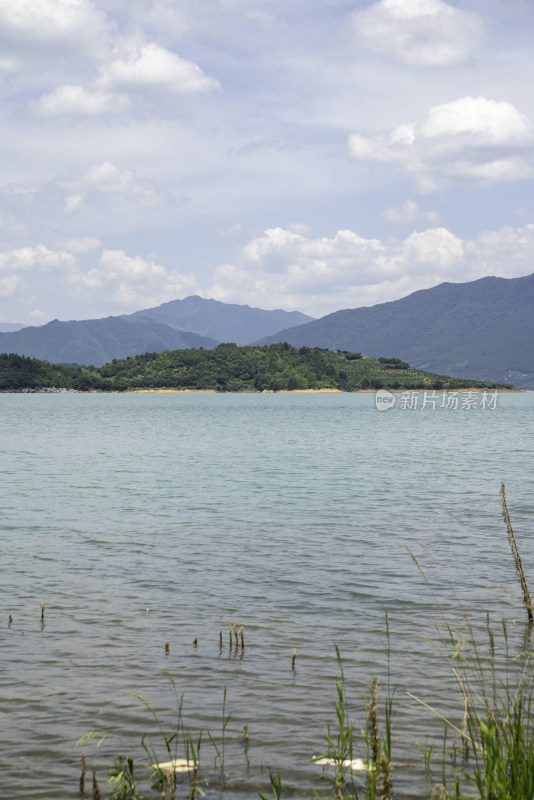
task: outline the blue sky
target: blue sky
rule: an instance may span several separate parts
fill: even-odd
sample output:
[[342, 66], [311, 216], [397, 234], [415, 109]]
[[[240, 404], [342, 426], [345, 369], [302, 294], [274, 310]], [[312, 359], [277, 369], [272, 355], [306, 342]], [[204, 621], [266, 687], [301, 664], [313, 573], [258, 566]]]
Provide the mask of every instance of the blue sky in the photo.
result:
[[297, 309], [318, 316], [335, 310], [391, 300], [444, 281], [467, 281], [491, 274], [511, 278], [534, 272], [534, 96], [530, 82], [534, 71], [534, 6], [527, 0], [305, 0], [65, 0], [0, 0], [0, 74], [2, 142], [0, 153], [0, 321], [41, 324], [53, 318], [76, 319], [125, 313], [192, 294], [267, 308]]

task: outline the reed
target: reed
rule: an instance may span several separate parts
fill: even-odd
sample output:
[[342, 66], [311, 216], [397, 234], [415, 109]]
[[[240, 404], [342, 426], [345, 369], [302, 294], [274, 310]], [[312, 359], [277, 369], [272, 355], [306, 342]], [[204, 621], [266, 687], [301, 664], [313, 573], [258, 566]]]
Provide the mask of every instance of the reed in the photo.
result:
[[209, 730], [207, 732], [211, 743], [216, 753], [216, 759], [219, 761], [220, 773], [224, 785], [225, 777], [225, 756], [226, 734], [226, 730], [233, 714], [226, 712], [227, 689], [225, 685], [224, 689], [223, 698], [221, 720], [221, 736], [219, 744]]
[[[355, 798], [359, 797], [352, 776], [351, 768], [353, 760], [354, 734], [354, 724], [350, 722], [345, 691], [345, 679], [342, 659], [339, 649], [335, 644], [339, 675], [336, 679], [337, 700], [335, 704], [337, 728], [333, 734], [329, 724], [325, 738], [328, 750], [322, 755], [314, 757], [312, 761], [331, 763], [334, 768], [333, 791], [336, 800], [341, 800], [349, 794]], [[345, 777], [347, 769], [350, 777], [348, 786]]]
[[161, 673], [170, 683], [176, 706], [176, 716], [172, 731], [166, 730], [153, 706], [142, 696], [132, 692], [126, 692], [141, 701], [156, 722], [159, 732], [159, 737], [165, 749], [166, 760], [159, 759], [157, 748], [157, 743], [147, 739], [146, 733], [142, 736], [141, 744], [152, 771], [152, 779], [156, 781], [164, 796], [167, 791], [170, 799], [174, 800], [176, 792], [176, 770], [175, 765], [179, 762], [178, 753], [181, 739], [184, 735], [183, 716], [183, 694], [179, 694], [173, 677], [167, 670], [160, 670]]
[[194, 800], [197, 790], [202, 794], [204, 794], [200, 788], [201, 775], [200, 764], [200, 756], [203, 734], [201, 729], [195, 737], [190, 733], [187, 733], [185, 737], [185, 748], [186, 762], [192, 765], [192, 769], [188, 770], [189, 782], [189, 800]]
[[512, 552], [513, 557], [516, 570], [521, 587], [523, 604], [526, 609], [529, 623], [534, 623], [534, 618], [531, 598], [525, 574], [512, 527], [506, 501], [505, 486], [504, 482], [502, 482], [500, 492], [503, 518], [506, 524], [508, 539]]
[[[441, 640], [450, 653], [445, 652], [460, 691], [461, 718], [457, 722], [452, 716], [445, 716], [430, 704], [413, 697], [442, 719], [447, 729], [459, 735], [462, 742], [463, 766], [446, 771], [444, 758], [442, 783], [449, 798], [457, 798], [464, 789], [461, 784], [469, 786], [473, 797], [483, 800], [531, 800], [534, 796], [534, 673], [530, 649], [514, 655], [509, 651], [507, 623], [503, 621], [499, 638], [491, 628], [487, 632], [487, 642], [479, 639], [465, 614], [463, 621], [458, 625], [447, 624]], [[463, 648], [456, 647], [459, 640], [465, 644]]]
[[369, 691], [369, 701], [367, 707], [367, 723], [368, 741], [370, 745], [372, 761], [376, 764], [379, 755], [380, 745], [380, 737], [378, 728], [377, 709], [377, 678], [373, 676]]
[[291, 656], [291, 668], [294, 672], [296, 668], [295, 665], [297, 653], [297, 648], [293, 649]]

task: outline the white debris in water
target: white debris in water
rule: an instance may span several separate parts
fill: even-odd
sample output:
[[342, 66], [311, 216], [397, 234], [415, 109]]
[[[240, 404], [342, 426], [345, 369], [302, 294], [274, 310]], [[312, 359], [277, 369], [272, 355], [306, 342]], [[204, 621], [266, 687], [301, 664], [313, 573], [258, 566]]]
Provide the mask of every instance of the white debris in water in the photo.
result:
[[199, 762], [196, 764], [185, 759], [174, 759], [170, 761], [152, 764], [152, 768], [166, 771], [183, 772], [190, 772], [195, 769]]
[[[352, 771], [369, 771], [374, 769], [374, 765], [366, 763], [361, 759], [345, 759], [343, 762], [343, 767]], [[315, 763], [326, 766], [337, 766], [338, 762], [332, 758], [322, 757], [323, 758], [314, 759]]]

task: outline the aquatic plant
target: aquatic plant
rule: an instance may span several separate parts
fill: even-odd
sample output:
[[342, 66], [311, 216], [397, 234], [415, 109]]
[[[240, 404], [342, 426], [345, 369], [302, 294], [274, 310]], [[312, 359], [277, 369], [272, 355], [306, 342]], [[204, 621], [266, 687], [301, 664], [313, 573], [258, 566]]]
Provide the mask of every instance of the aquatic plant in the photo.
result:
[[166, 730], [153, 706], [142, 696], [133, 692], [126, 692], [139, 700], [140, 700], [150, 713], [156, 722], [159, 730], [160, 740], [164, 745], [166, 756], [165, 762], [158, 756], [157, 747], [158, 743], [148, 740], [145, 733], [142, 738], [141, 744], [152, 772], [152, 779], [156, 781], [163, 793], [168, 792], [170, 800], [174, 800], [176, 791], [176, 773], [182, 762], [178, 757], [180, 739], [184, 733], [183, 718], [183, 694], [179, 694], [173, 677], [167, 670], [160, 670], [161, 674], [165, 676], [170, 683], [175, 700], [176, 708], [176, 718], [171, 733]]
[[125, 757], [121, 754], [117, 754], [114, 759], [113, 764], [110, 770], [110, 776], [108, 784], [112, 791], [110, 798], [120, 800], [138, 800], [134, 775], [134, 763], [132, 757]]
[[[329, 724], [325, 737], [327, 748], [327, 752], [319, 756], [314, 757], [311, 761], [330, 763], [334, 767], [333, 790], [337, 800], [345, 797], [348, 789], [353, 797], [357, 798], [357, 792], [352, 776], [352, 772], [354, 737], [354, 723], [350, 722], [345, 694], [345, 678], [342, 658], [338, 646], [335, 645], [338, 666], [340, 675], [335, 680], [337, 696], [335, 703], [337, 726], [335, 733], [332, 732]], [[350, 778], [347, 786], [345, 775], [348, 770]]]
[[[459, 796], [461, 779], [473, 789], [480, 800], [531, 800], [534, 796], [534, 673], [530, 648], [513, 655], [509, 649], [508, 624], [503, 619], [500, 640], [487, 625], [487, 642], [482, 641], [465, 615], [462, 622], [455, 625], [448, 623], [441, 635], [444, 656], [452, 664], [451, 668], [460, 691], [460, 718], [444, 715], [434, 706], [409, 693], [415, 699], [444, 721], [446, 728], [461, 736], [464, 765], [446, 770], [444, 758], [442, 785], [447, 789], [449, 798]], [[458, 649], [458, 641], [464, 644]]]
[[219, 745], [216, 739], [209, 730], [207, 731], [209, 739], [216, 752], [216, 757], [219, 762], [221, 776], [224, 782], [225, 772], [225, 754], [226, 730], [233, 714], [229, 713], [226, 713], [226, 707], [227, 689], [225, 685], [224, 689], [223, 698], [221, 720], [221, 737]]
[[[269, 776], [273, 794], [274, 800], [280, 800], [282, 793], [282, 784], [281, 779], [279, 773], [274, 774], [269, 771]], [[262, 800], [271, 800], [265, 795], [260, 793], [259, 796]]]

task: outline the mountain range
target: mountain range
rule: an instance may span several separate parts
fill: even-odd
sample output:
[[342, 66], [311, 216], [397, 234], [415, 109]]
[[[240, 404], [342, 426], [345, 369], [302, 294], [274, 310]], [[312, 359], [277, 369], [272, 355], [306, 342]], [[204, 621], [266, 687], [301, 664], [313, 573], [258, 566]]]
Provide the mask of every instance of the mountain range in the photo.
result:
[[297, 347], [305, 346], [357, 351], [373, 357], [397, 356], [416, 368], [437, 373], [487, 381], [510, 382], [521, 388], [534, 388], [534, 274], [512, 279], [489, 277], [461, 284], [445, 283], [429, 289], [417, 291], [402, 299], [369, 307], [341, 310], [300, 326], [284, 330], [261, 340], [261, 345], [285, 341]]
[[110, 361], [149, 352], [202, 347], [208, 349], [216, 346], [220, 341], [245, 344], [283, 328], [309, 321], [313, 318], [299, 312], [288, 312], [280, 310], [268, 311], [191, 296], [182, 300], [171, 301], [158, 307], [140, 311], [130, 315], [80, 321], [53, 321], [38, 327], [26, 327], [14, 332], [0, 333], [0, 352], [29, 356], [54, 363], [92, 365], [99, 366]]
[[402, 299], [369, 307], [340, 310], [315, 320], [301, 312], [269, 311], [192, 296], [119, 317], [81, 321], [62, 322], [55, 320], [45, 325], [0, 334], [0, 352], [31, 356], [55, 363], [101, 364], [147, 352], [161, 352], [168, 349], [213, 348], [220, 342], [272, 344], [285, 341], [292, 345], [358, 352], [370, 357], [396, 357], [408, 362], [415, 368], [440, 374], [493, 382], [510, 382], [521, 388], [534, 389], [534, 279], [533, 275], [511, 279], [488, 277], [461, 284], [444, 283], [429, 289], [417, 291]]

